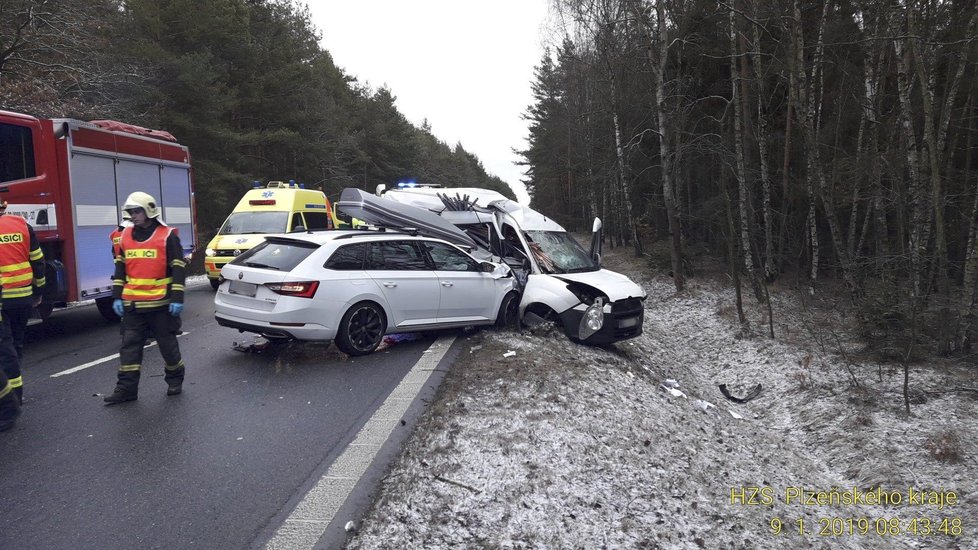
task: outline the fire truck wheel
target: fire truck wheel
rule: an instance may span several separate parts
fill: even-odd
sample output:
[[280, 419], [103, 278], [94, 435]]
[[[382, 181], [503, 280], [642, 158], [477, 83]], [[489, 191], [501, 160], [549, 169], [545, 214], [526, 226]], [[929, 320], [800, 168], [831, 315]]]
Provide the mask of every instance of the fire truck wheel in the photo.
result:
[[46, 322], [49, 318], [52, 312], [54, 307], [53, 303], [43, 302], [36, 307], [38, 314], [42, 321]]
[[95, 300], [96, 305], [101, 315], [109, 322], [118, 322], [122, 319], [113, 311], [112, 306], [113, 299], [109, 297], [106, 298], [100, 298]]

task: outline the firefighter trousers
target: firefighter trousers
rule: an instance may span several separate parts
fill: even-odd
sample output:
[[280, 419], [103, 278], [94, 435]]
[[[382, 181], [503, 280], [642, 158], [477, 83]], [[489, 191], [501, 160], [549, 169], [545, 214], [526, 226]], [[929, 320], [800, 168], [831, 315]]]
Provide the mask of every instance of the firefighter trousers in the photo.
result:
[[11, 330], [11, 322], [10, 317], [5, 310], [2, 314], [2, 323], [0, 323], [0, 366], [9, 382], [11, 388], [18, 398], [22, 398], [23, 388], [23, 382], [21, 374], [21, 366], [19, 357], [15, 348]]
[[120, 369], [118, 375], [117, 387], [128, 393], [137, 393], [139, 378], [143, 357], [145, 338], [150, 335], [156, 340], [165, 364], [165, 379], [169, 386], [183, 382], [184, 367], [177, 339], [181, 324], [180, 318], [171, 315], [166, 307], [143, 310], [131, 309], [126, 311], [122, 319], [123, 342], [120, 351]]
[[20, 413], [20, 407], [19, 400], [2, 370], [0, 370], [0, 431], [4, 431], [11, 428], [15, 420]]
[[19, 360], [23, 365], [23, 353], [26, 330], [34, 309], [32, 298], [28, 297], [23, 299], [11, 300], [4, 301], [2, 313], [5, 322], [9, 321], [12, 340]]

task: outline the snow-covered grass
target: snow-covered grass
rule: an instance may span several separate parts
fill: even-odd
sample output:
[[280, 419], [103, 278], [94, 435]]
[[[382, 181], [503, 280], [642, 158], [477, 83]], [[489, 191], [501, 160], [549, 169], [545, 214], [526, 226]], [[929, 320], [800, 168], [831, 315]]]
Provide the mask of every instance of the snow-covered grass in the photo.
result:
[[[805, 547], [878, 548], [976, 548], [978, 522], [977, 393], [976, 369], [944, 360], [911, 366], [912, 415], [904, 414], [902, 366], [865, 362], [847, 328], [844, 309], [777, 284], [771, 289], [776, 338], [767, 338], [766, 309], [745, 295], [752, 331], [743, 331], [736, 319], [733, 291], [722, 272], [700, 274], [678, 295], [668, 277], [621, 249], [606, 252], [605, 263], [640, 282], [649, 294], [642, 336], [603, 349], [576, 345], [552, 328], [533, 332], [483, 331], [468, 337], [466, 354], [447, 375], [437, 397], [383, 483], [379, 497], [347, 546], [351, 548], [783, 548]], [[862, 495], [862, 504], [803, 504], [807, 492], [821, 492], [826, 500]], [[725, 383], [735, 397], [761, 383], [760, 396], [742, 405], [723, 398], [717, 385]], [[955, 504], [909, 503], [911, 489], [956, 498]], [[865, 502], [864, 490], [890, 494], [890, 506]], [[742, 505], [739, 495], [758, 503]], [[897, 518], [901, 535], [892, 535]]]

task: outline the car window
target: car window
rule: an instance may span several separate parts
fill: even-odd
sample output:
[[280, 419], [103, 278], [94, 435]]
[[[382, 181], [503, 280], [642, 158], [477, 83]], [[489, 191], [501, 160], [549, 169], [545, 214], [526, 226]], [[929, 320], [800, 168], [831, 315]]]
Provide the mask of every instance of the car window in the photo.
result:
[[444, 243], [423, 241], [422, 245], [428, 252], [433, 262], [436, 271], [473, 271], [477, 272], [481, 271], [479, 264], [470, 257], [464, 253], [452, 246]]
[[281, 233], [286, 231], [286, 226], [289, 219], [287, 212], [277, 211], [267, 211], [263, 212], [235, 212], [230, 214], [224, 225], [218, 233], [222, 235], [231, 234], [252, 234]]
[[328, 214], [324, 212], [304, 212], [303, 214], [306, 222], [305, 227], [310, 230], [321, 229], [328, 229], [330, 226], [330, 218]]
[[366, 250], [370, 247], [368, 243], [358, 243], [339, 247], [330, 257], [324, 265], [325, 269], [342, 270], [362, 270]]
[[429, 270], [427, 263], [419, 248], [412, 241], [385, 241], [371, 243], [369, 254], [364, 269], [375, 270]]
[[294, 231], [301, 226], [301, 227], [305, 228], [302, 218], [301, 214], [299, 212], [295, 212], [292, 216], [291, 226], [290, 230]]
[[0, 182], [36, 177], [36, 172], [31, 128], [5, 124], [0, 124]]
[[296, 240], [277, 238], [279, 239], [269, 239], [242, 254], [229, 263], [234, 264], [286, 272], [290, 271], [318, 248], [319, 244]]

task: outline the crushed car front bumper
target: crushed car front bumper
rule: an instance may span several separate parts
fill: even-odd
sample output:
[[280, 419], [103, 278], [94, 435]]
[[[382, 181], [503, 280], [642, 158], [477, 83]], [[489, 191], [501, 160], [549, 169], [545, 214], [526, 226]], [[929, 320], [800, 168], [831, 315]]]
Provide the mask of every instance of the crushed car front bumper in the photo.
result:
[[642, 330], [644, 318], [644, 305], [641, 298], [627, 298], [604, 305], [604, 322], [601, 328], [586, 337], [582, 337], [584, 333], [581, 329], [583, 319], [588, 309], [587, 305], [581, 304], [560, 314], [559, 317], [568, 337], [576, 341], [590, 345], [602, 345], [636, 337], [642, 334]]

